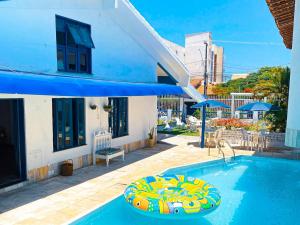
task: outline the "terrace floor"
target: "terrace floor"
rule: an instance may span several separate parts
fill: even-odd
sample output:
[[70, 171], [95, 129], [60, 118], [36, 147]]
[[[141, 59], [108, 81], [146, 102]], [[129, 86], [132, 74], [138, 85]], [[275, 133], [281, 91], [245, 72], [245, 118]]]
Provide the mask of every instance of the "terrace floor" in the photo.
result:
[[[74, 175], [70, 177], [64, 177], [60, 176], [36, 183], [27, 185], [20, 189], [0, 195], [0, 225], [9, 224], [66, 224], [79, 217], [102, 205], [123, 193], [125, 187], [130, 183], [144, 176], [160, 173], [169, 168], [218, 159], [217, 150], [212, 150], [212, 156], [208, 156], [208, 152], [197, 147], [198, 137], [176, 136], [171, 137], [166, 137], [155, 147], [151, 149], [144, 149], [135, 151], [126, 155], [125, 162], [116, 160], [107, 168], [102, 164], [81, 169], [74, 171]], [[240, 155], [251, 155], [255, 152], [245, 151], [236, 151]], [[228, 157], [233, 153], [228, 152]]]

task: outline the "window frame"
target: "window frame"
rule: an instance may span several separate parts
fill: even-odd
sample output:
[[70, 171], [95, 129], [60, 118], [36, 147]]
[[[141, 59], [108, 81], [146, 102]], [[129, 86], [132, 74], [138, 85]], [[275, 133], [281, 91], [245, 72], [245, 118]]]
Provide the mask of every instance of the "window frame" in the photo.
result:
[[[82, 73], [87, 73], [86, 71], [91, 71], [91, 64], [89, 63], [91, 60], [91, 49], [85, 48], [83, 48], [79, 47], [78, 52], [78, 56], [77, 54], [78, 60], [77, 58], [78, 62], [78, 70]], [[81, 66], [80, 57], [82, 53], [85, 53], [86, 55], [86, 65], [87, 69], [88, 70], [84, 71], [81, 70]]]
[[[57, 47], [57, 70], [62, 72], [65, 71], [66, 65], [66, 49], [64, 47], [58, 46]], [[59, 51], [63, 52], [63, 57], [64, 55], [63, 59], [64, 69], [60, 69], [58, 63], [58, 53]]]
[[[67, 62], [66, 67], [68, 72], [70, 72], [77, 73], [78, 71], [78, 50], [75, 48], [71, 47], [67, 47], [66, 50], [66, 56], [65, 54], [66, 60], [66, 64]], [[72, 53], [75, 55], [75, 69], [73, 70], [69, 68], [69, 54]]]
[[[56, 33], [58, 32], [63, 32], [65, 37], [65, 45], [58, 44], [57, 41], [57, 34], [56, 34], [57, 56], [58, 58], [58, 51], [63, 51], [64, 53], [64, 69], [59, 69], [58, 63], [58, 59], [57, 62], [57, 71], [62, 72], [66, 72], [84, 74], [92, 74], [92, 49], [84, 46], [75, 44], [76, 45], [68, 45], [68, 36], [70, 32], [68, 26], [68, 24], [72, 24], [83, 27], [87, 28], [88, 31], [91, 36], [91, 25], [77, 21], [64, 17], [57, 15], [55, 16], [56, 20]], [[68, 53], [72, 52], [75, 51], [76, 53], [76, 57], [75, 62], [76, 66], [76, 70], [70, 70], [68, 66]], [[87, 55], [86, 59], [87, 69], [85, 70], [81, 70], [80, 65], [80, 53], [81, 53], [85, 51]]]
[[[85, 102], [85, 98], [52, 98], [53, 124], [53, 152], [57, 152], [86, 145], [86, 121]], [[69, 118], [70, 122], [70, 144], [66, 144], [66, 119]], [[58, 116], [59, 110], [61, 110], [62, 116], [61, 121], [59, 121]], [[79, 136], [82, 131], [83, 143], [80, 143]], [[62, 141], [60, 146], [59, 139], [60, 131], [61, 129]], [[83, 129], [79, 129], [79, 125], [80, 121], [83, 125]], [[67, 115], [66, 111], [66, 107], [69, 107], [69, 115]], [[61, 127], [58, 125], [61, 124]], [[82, 115], [82, 117], [79, 116]]]
[[[113, 139], [122, 137], [130, 135], [129, 134], [129, 101], [128, 97], [117, 97], [119, 98], [112, 97], [114, 98], [109, 98], [108, 103], [112, 106], [112, 110], [109, 114], [109, 127], [111, 131]], [[122, 130], [120, 126], [121, 122], [125, 124], [125, 129]], [[125, 116], [121, 116], [124, 112]]]
[[[75, 125], [73, 121], [73, 131], [76, 135], [77, 138], [76, 139], [77, 143], [75, 144], [78, 146], [86, 145], [86, 117], [85, 106], [85, 102], [84, 98], [76, 98], [77, 101], [74, 105], [74, 100], [72, 105], [73, 111], [75, 107], [75, 114], [76, 118]], [[81, 145], [79, 140], [80, 132], [81, 132], [79, 126], [80, 128], [80, 119], [83, 119], [82, 123], [84, 128], [82, 129], [84, 138], [84, 141]], [[82, 106], [82, 118], [78, 115], [80, 115], [80, 109]], [[73, 135], [74, 137], [74, 134]]]
[[[63, 145], [65, 149], [71, 148], [74, 146], [73, 129], [74, 129], [73, 122], [74, 121], [73, 114], [72, 103], [72, 99], [64, 99], [64, 101], [62, 101], [66, 104], [63, 104], [62, 109], [63, 107], [62, 113], [63, 111], [62, 119], [63, 117], [63, 122], [62, 124], [64, 129], [63, 130]], [[67, 118], [69, 121], [70, 125], [70, 130], [68, 133], [66, 130], [67, 126], [66, 125]], [[68, 134], [70, 139], [70, 144], [66, 144], [66, 140], [67, 136], [66, 134]], [[64, 114], [66, 110], [67, 107], [68, 109], [68, 115], [66, 114], [65, 116]]]

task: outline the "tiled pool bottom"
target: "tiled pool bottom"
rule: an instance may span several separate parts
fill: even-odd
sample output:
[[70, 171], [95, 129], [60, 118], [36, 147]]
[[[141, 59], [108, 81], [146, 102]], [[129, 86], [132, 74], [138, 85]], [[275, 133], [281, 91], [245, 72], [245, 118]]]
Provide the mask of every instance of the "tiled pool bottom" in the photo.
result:
[[213, 184], [220, 190], [222, 197], [222, 202], [220, 207], [215, 211], [199, 219], [187, 220], [188, 221], [162, 220], [140, 215], [132, 210], [121, 196], [73, 223], [74, 224], [124, 225], [181, 225], [185, 224], [194, 225], [224, 225], [228, 224], [241, 225], [245, 224], [248, 225], [271, 225], [300, 224], [300, 162], [288, 160], [257, 157], [248, 157], [242, 156], [233, 161], [226, 163], [221, 161], [217, 161], [173, 169], [169, 170], [165, 173], [181, 174], [201, 178]]

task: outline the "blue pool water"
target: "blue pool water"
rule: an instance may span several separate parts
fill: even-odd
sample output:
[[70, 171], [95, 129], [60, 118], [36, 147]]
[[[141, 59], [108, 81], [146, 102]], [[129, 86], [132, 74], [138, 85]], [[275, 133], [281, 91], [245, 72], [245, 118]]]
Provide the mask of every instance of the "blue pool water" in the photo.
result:
[[222, 202], [219, 208], [207, 215], [199, 219], [183, 220], [168, 220], [151, 218], [139, 214], [133, 211], [127, 204], [122, 196], [119, 197], [75, 222], [73, 224], [79, 225], [88, 224], [111, 225], [211, 225], [225, 225], [229, 224], [236, 225], [291, 225], [300, 224], [300, 162], [281, 159], [275, 159], [256, 157], [244, 157], [239, 157], [235, 160], [228, 163], [217, 161], [188, 166], [169, 170], [164, 174], [179, 174], [196, 177], [205, 180], [218, 188], [222, 197]]

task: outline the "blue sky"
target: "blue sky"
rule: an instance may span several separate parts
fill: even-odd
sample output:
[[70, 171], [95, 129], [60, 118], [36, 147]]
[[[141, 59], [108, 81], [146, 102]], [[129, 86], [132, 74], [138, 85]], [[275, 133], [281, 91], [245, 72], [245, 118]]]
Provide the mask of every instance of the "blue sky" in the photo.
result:
[[[184, 44], [184, 34], [211, 31], [214, 40], [225, 41], [250, 42], [258, 42], [263, 44], [249, 44], [227, 43], [215, 41], [215, 44], [225, 47], [225, 72], [227, 76], [232, 73], [245, 72], [250, 72], [262, 66], [289, 65], [291, 52], [285, 48], [273, 18], [264, 0], [171, 0], [130, 0], [134, 5], [156, 30], [165, 38], [182, 45]], [[275, 45], [263, 43], [275, 43]]]

